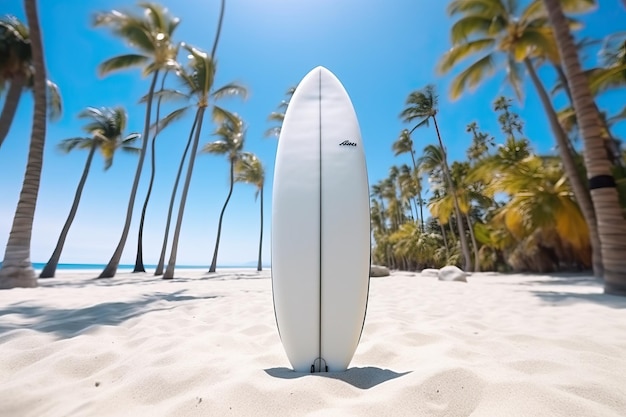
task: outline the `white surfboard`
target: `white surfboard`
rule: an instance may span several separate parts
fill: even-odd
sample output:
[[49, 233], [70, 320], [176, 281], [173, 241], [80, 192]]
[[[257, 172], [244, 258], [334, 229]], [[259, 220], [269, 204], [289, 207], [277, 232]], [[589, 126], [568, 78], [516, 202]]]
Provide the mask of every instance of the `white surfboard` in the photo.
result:
[[295, 371], [302, 372], [339, 371], [347, 369], [357, 347], [364, 323], [369, 288], [370, 234], [369, 190], [364, 153], [358, 121], [349, 97], [339, 80], [326, 68], [318, 67], [307, 74], [299, 84], [290, 101], [281, 130], [276, 158], [273, 187], [272, 232], [272, 284], [275, 312], [279, 333], [288, 358]]

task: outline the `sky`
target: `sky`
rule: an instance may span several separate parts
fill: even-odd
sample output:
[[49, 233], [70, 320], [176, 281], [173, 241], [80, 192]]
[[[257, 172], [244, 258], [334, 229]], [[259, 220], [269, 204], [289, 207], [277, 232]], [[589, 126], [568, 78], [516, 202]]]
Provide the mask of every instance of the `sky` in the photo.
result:
[[[434, 83], [439, 95], [438, 123], [451, 160], [463, 160], [471, 139], [465, 127], [474, 120], [499, 143], [503, 141], [491, 103], [500, 95], [513, 96], [501, 71], [455, 101], [449, 99], [449, 86], [456, 70], [445, 76], [436, 72], [437, 63], [450, 45], [449, 33], [453, 20], [446, 15], [446, 1], [406, 0], [227, 0], [222, 34], [217, 53], [216, 87], [234, 81], [249, 88], [248, 100], [233, 98], [222, 100], [219, 105], [240, 115], [247, 124], [245, 150], [255, 153], [264, 163], [266, 172], [263, 262], [270, 263], [271, 209], [272, 182], [277, 140], [263, 135], [272, 125], [267, 118], [283, 99], [288, 88], [296, 85], [307, 72], [321, 64], [340, 78], [352, 100], [359, 120], [366, 156], [370, 186], [387, 176], [391, 164], [410, 163], [409, 155], [394, 157], [391, 145], [406, 126], [398, 117], [410, 92]], [[48, 123], [41, 185], [33, 226], [31, 262], [46, 262], [51, 255], [71, 205], [88, 152], [77, 150], [65, 155], [57, 146], [65, 138], [81, 136], [84, 122], [75, 116], [86, 107], [124, 106], [129, 116], [128, 132], [142, 132], [146, 106], [138, 101], [148, 91], [149, 81], [136, 69], [98, 77], [97, 66], [108, 58], [133, 51], [107, 29], [90, 26], [95, 12], [117, 9], [137, 13], [141, 10], [133, 2], [118, 0], [38, 0], [48, 77], [61, 88], [64, 109], [61, 120]], [[101, 156], [95, 157], [79, 208], [64, 248], [61, 263], [107, 263], [120, 239], [138, 157], [118, 152], [110, 169], [104, 172]], [[201, 154], [197, 158], [188, 198], [178, 252], [178, 265], [209, 265], [213, 254], [219, 215], [228, 191], [228, 165], [225, 157]], [[160, 253], [167, 210], [177, 167], [192, 123], [191, 115], [163, 130], [157, 141], [155, 185], [147, 212], [144, 234], [144, 263], [155, 264]], [[32, 119], [32, 94], [24, 93], [10, 132], [0, 150], [0, 247], [6, 245], [25, 170]], [[253, 185], [237, 184], [224, 217], [218, 265], [246, 265], [256, 260], [259, 234], [259, 208]], [[161, 1], [181, 22], [173, 38], [209, 51], [214, 40], [220, 0]], [[532, 84], [524, 82], [524, 98], [513, 105], [525, 123], [524, 131], [538, 153], [555, 153], [554, 140]], [[626, 11], [619, 0], [600, 0], [596, 11], [580, 17], [585, 26], [575, 36], [598, 39], [625, 29]], [[148, 186], [149, 162], [147, 158], [140, 184], [130, 231], [121, 264], [135, 263], [139, 215]], [[624, 90], [605, 94], [598, 99], [600, 107], [614, 113], [624, 106]], [[437, 141], [433, 127], [417, 129], [413, 136], [418, 156], [425, 145]], [[21, 0], [0, 0], [0, 13], [14, 15], [26, 22]], [[201, 145], [213, 141], [214, 125], [206, 119], [200, 141]], [[585, 66], [598, 65], [597, 49], [590, 48], [583, 56]], [[556, 78], [549, 68], [540, 69], [540, 76], [550, 89]], [[616, 137], [626, 138], [626, 121], [615, 126]], [[175, 109], [176, 104], [169, 104], [163, 111]]]

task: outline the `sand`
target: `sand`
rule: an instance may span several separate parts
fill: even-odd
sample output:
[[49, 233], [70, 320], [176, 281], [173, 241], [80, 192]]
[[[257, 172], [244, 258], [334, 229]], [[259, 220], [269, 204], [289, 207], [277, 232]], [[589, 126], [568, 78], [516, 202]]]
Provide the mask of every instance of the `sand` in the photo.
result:
[[275, 327], [269, 271], [225, 270], [211, 276], [198, 269], [177, 272], [182, 278], [167, 282], [147, 274], [120, 273], [114, 280], [93, 280], [99, 271], [60, 272], [58, 278], [41, 280], [39, 289], [0, 290], [0, 416], [388, 416], [623, 416], [626, 412], [626, 299], [603, 294], [601, 284], [585, 275], [526, 275], [472, 274], [467, 283], [445, 282], [418, 274], [395, 272], [389, 277], [372, 279], [366, 321], [361, 341], [348, 372], [312, 375], [292, 372]]

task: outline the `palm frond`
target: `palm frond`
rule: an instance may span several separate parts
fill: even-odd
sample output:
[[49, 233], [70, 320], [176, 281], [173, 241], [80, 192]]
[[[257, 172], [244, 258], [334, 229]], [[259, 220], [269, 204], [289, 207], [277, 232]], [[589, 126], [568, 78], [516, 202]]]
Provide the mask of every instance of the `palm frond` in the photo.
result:
[[268, 121], [272, 121], [281, 123], [283, 122], [285, 117], [285, 113], [279, 112], [272, 112], [268, 117]]
[[561, 6], [564, 12], [568, 14], [581, 13], [586, 13], [591, 11], [597, 7], [597, 0], [560, 0]]
[[[131, 148], [136, 141], [141, 138], [141, 134], [136, 132], [134, 133], [128, 134], [122, 141], [121, 143], [124, 149], [125, 148]], [[139, 148], [135, 148], [136, 150], [140, 150]]]
[[491, 16], [476, 14], [465, 16], [454, 23], [451, 29], [451, 40], [453, 45], [456, 45], [467, 40], [471, 35], [489, 35], [492, 31], [493, 20]]
[[589, 84], [592, 94], [596, 95], [610, 89], [626, 85], [626, 63], [607, 68], [596, 68], [589, 71], [587, 73]]
[[157, 121], [157, 122], [153, 123], [150, 129], [153, 130], [155, 129], [158, 123], [158, 130], [161, 131], [168, 127], [171, 123], [179, 120], [186, 115], [189, 110], [192, 106], [185, 106], [187, 107], [180, 108], [173, 111], [166, 116]]
[[277, 139], [280, 135], [281, 130], [281, 126], [276, 126], [268, 129], [264, 132], [264, 136], [267, 137], [277, 137]]
[[248, 92], [246, 88], [234, 83], [230, 83], [217, 89], [213, 91], [211, 95], [216, 99], [220, 99], [225, 97], [240, 96], [245, 100], [248, 96]]
[[229, 153], [231, 148], [227, 141], [223, 140], [217, 140], [207, 144], [202, 148], [201, 153], [208, 153], [217, 154], [221, 155]]
[[454, 0], [449, 3], [447, 7], [447, 13], [451, 16], [464, 13], [477, 13], [495, 16], [501, 15], [506, 13], [503, 4], [500, 0]]
[[547, 26], [535, 28], [528, 28], [517, 38], [513, 47], [513, 55], [516, 61], [520, 62], [529, 57], [535, 57], [548, 58], [553, 64], [560, 64], [560, 56], [557, 47], [553, 31]]
[[128, 54], [124, 55], [118, 56], [109, 59], [101, 63], [98, 67], [98, 71], [100, 76], [104, 76], [114, 71], [123, 70], [132, 67], [142, 66], [146, 64], [150, 60], [147, 56], [135, 54]]
[[47, 99], [48, 103], [47, 104], [49, 111], [49, 116], [52, 121], [56, 121], [61, 117], [63, 108], [62, 105], [62, 100], [60, 92], [58, 85], [49, 80], [46, 80], [48, 92]]
[[[164, 89], [162, 90], [156, 91], [152, 94], [154, 99], [160, 99], [167, 102], [171, 101], [182, 100], [189, 100], [189, 95], [181, 91], [172, 89]], [[143, 95], [139, 101], [139, 103], [146, 103], [149, 95]]]
[[483, 38], [456, 45], [446, 52], [440, 61], [437, 67], [437, 73], [444, 74], [450, 71], [452, 67], [464, 59], [475, 53], [481, 52], [495, 47], [496, 43], [495, 39], [491, 38]]
[[475, 62], [453, 79], [450, 89], [450, 95], [452, 99], [457, 99], [466, 88], [470, 88], [470, 90], [476, 87], [485, 76], [494, 74], [495, 69], [495, 64], [491, 54], [482, 58]]
[[59, 150], [64, 151], [62, 152], [68, 153], [77, 148], [80, 149], [86, 149], [91, 147], [93, 142], [91, 138], [81, 137], [73, 137], [75, 138], [70, 138], [62, 140], [58, 145]]
[[242, 123], [241, 119], [237, 115], [218, 106], [213, 106], [212, 115], [213, 120], [218, 124], [229, 123], [236, 125]]

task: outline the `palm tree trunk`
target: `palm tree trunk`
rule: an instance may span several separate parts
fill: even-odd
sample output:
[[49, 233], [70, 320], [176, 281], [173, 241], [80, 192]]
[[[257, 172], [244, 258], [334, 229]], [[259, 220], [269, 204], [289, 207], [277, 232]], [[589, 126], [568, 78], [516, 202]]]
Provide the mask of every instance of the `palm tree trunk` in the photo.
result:
[[218, 45], [220, 37], [223, 20], [225, 9], [225, 0], [221, 0], [220, 15], [219, 15], [217, 27], [216, 34], [212, 48], [211, 55], [212, 60], [214, 60]]
[[203, 120], [203, 118], [206, 107], [200, 106], [197, 111], [196, 119], [197, 123], [197, 127], [192, 145], [189, 162], [179, 205], [179, 209], [176, 222], [172, 244], [172, 248], [170, 252], [170, 256], [167, 267], [163, 276], [164, 279], [172, 279], [174, 274], [180, 233], [181, 229], [185, 206], [190, 183], [193, 171]]
[[480, 272], [480, 260], [478, 250], [479, 250], [473, 227], [471, 220], [471, 219], [468, 213], [465, 214], [470, 236], [474, 250], [474, 272]]
[[191, 145], [198, 120], [196, 113], [196, 117], [194, 120], [186, 146], [182, 155], [169, 204], [164, 235], [160, 257], [154, 275], [163, 275], [164, 263], [171, 221], [177, 190], [188, 151]]
[[441, 231], [445, 249], [446, 251], [446, 258], [447, 260], [450, 256], [450, 253], [446, 235], [446, 232], [444, 226], [438, 221]]
[[602, 258], [600, 240], [596, 220], [596, 216], [589, 192], [583, 183], [578, 170], [571, 151], [571, 144], [558, 119], [558, 116], [552, 105], [552, 103], [546, 90], [538, 76], [531, 61], [527, 57], [524, 62], [533, 83], [538, 93], [549, 120], [551, 128], [555, 137], [565, 172], [568, 178], [575, 196], [589, 229], [592, 252], [592, 263], [595, 277], [601, 278], [603, 274]]
[[32, 233], [32, 228], [40, 183], [46, 132], [46, 112], [47, 108], [46, 89], [46, 72], [43, 47], [36, 0], [24, 0], [25, 12], [30, 30], [30, 36], [34, 74], [34, 110], [28, 160], [23, 184], [17, 205], [2, 264], [0, 268], [0, 289], [19, 287], [37, 287], [37, 278], [30, 259], [30, 248]]
[[98, 278], [110, 278], [114, 276], [117, 270], [124, 248], [128, 235], [131, 223], [135, 200], [147, 149], [150, 127], [152, 104], [155, 87], [159, 72], [158, 68], [154, 73], [148, 94], [143, 136], [142, 137], [142, 147], [140, 153], [135, 176], [130, 195], [125, 222], [120, 240], [110, 260]]
[[[137, 251], [135, 264], [133, 272], [145, 272], [145, 269], [143, 261], [143, 231], [146, 213], [154, 182], [156, 166], [155, 165], [155, 146], [159, 131], [160, 111], [162, 96], [159, 96], [157, 102], [156, 113], [155, 132], [151, 141], [151, 165], [150, 178], [148, 188], [141, 213], [138, 235]], [[161, 86], [161, 90], [163, 90], [165, 81], [167, 76], [167, 72], [165, 72], [162, 78]]]
[[386, 225], [386, 217], [385, 212], [384, 199], [381, 197], [380, 201], [381, 205], [381, 212], [380, 210], [382, 229], [383, 233], [386, 233], [387, 228]]
[[221, 232], [223, 217], [226, 208], [232, 195], [233, 190], [234, 186], [234, 159], [231, 158], [230, 165], [230, 185], [229, 192], [226, 199], [222, 209], [219, 217], [217, 234], [215, 247], [211, 265], [208, 272], [211, 273], [216, 272], [216, 267], [217, 259], [218, 255]]
[[83, 172], [78, 184], [72, 206], [57, 242], [56, 246], [49, 260], [44, 267], [39, 277], [42, 278], [49, 278], [54, 277], [67, 235], [75, 217], [90, 168], [97, 146], [95, 142], [92, 145], [87, 158]]
[[[416, 180], [418, 181], [417, 187], [418, 191], [418, 198], [420, 210], [421, 231], [423, 232], [425, 230], [424, 223], [423, 211], [422, 207], [423, 205], [422, 194], [421, 185], [419, 182], [419, 176]], [[414, 154], [413, 146], [411, 144], [411, 149], [410, 151], [413, 164], [414, 168], [414, 170], [417, 174], [418, 171], [415, 159]]]
[[24, 77], [20, 74], [16, 74], [14, 78], [11, 80], [9, 89], [6, 95], [4, 106], [0, 115], [0, 148], [8, 133], [10, 128], [20, 100], [24, 85]]
[[569, 25], [558, 0], [543, 0], [556, 35], [557, 44], [572, 95], [575, 113], [582, 132], [585, 149], [584, 156], [591, 193], [591, 197], [595, 210], [601, 245], [604, 274], [604, 289], [606, 293], [626, 295], [626, 238], [626, 223], [619, 202], [617, 188], [611, 172], [611, 164], [607, 157], [595, 104], [590, 92], [588, 81], [583, 73], [575, 44], [569, 30]]
[[453, 228], [451, 220], [450, 222], [449, 220], [448, 225], [451, 233], [452, 241], [456, 246], [456, 242], [457, 240], [456, 235]]
[[414, 222], [418, 222], [419, 220], [418, 208], [418, 204], [415, 198], [408, 198], [408, 204], [410, 212], [411, 217]]
[[263, 186], [261, 186], [260, 191], [260, 232], [259, 247], [258, 260], [257, 271], [262, 271], [262, 251], [263, 229]]
[[457, 225], [461, 247], [464, 259], [464, 271], [470, 271], [472, 267], [471, 259], [467, 239], [464, 232], [463, 220], [461, 214], [455, 188], [452, 179], [447, 163], [447, 154], [442, 141], [435, 115], [433, 119], [437, 135], [441, 149], [443, 158], [443, 169], [453, 198], [456, 220], [457, 218]]

